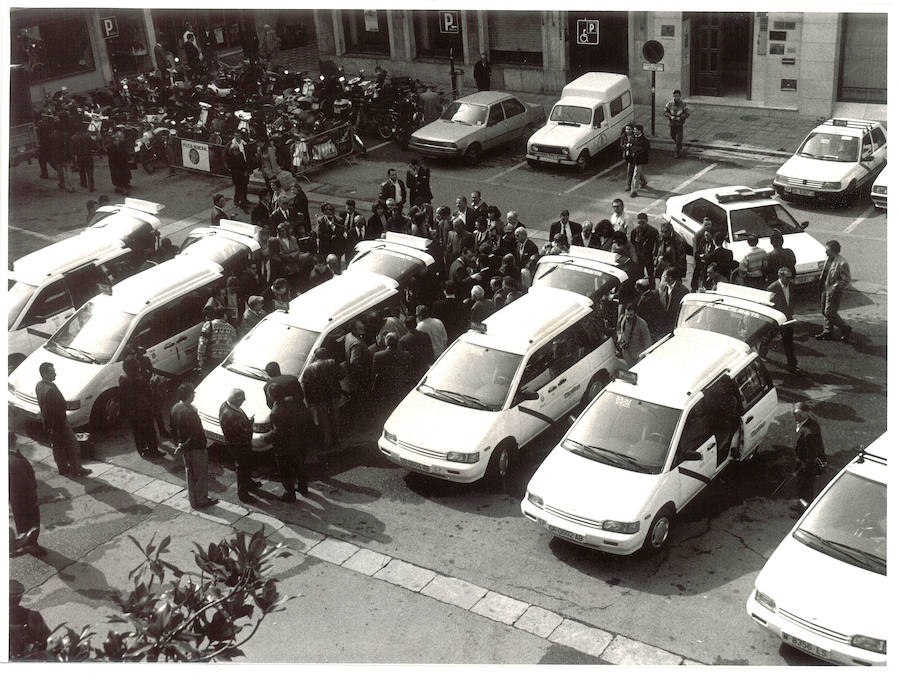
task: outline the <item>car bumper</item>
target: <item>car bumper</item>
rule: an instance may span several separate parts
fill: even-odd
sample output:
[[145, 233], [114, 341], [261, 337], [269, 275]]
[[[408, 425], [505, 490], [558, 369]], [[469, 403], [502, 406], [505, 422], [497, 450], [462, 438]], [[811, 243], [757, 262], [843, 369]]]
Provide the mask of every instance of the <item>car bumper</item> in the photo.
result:
[[458, 463], [423, 455], [415, 452], [401, 444], [387, 441], [382, 434], [377, 443], [379, 449], [389, 460], [398, 465], [418, 473], [459, 483], [474, 483], [484, 476], [486, 461], [481, 460], [477, 463]]
[[635, 534], [625, 534], [615, 533], [573, 522], [550, 513], [532, 503], [526, 498], [521, 503], [521, 510], [524, 516], [537, 524], [550, 534], [576, 544], [612, 554], [627, 555], [633, 554], [642, 547], [646, 528], [642, 526], [640, 531]]
[[798, 271], [793, 280], [794, 285], [801, 285], [809, 283], [818, 282], [822, 274], [822, 268], [809, 271]]
[[755, 622], [777, 637], [783, 642], [810, 655], [836, 664], [852, 666], [885, 666], [887, 658], [885, 654], [880, 654], [839, 642], [814, 632], [786, 618], [778, 612], [774, 612], [764, 607], [755, 599], [756, 590], [755, 587], [746, 603], [746, 611]]
[[[209, 443], [225, 444], [227, 443], [217, 420], [214, 420], [205, 414], [200, 414], [200, 417], [204, 432]], [[260, 433], [254, 432], [251, 441], [252, 450], [256, 452], [269, 451], [273, 446], [264, 439], [268, 433]]]
[[[41, 421], [40, 409], [37, 404], [32, 402], [30, 398], [24, 398], [20, 395], [10, 393], [8, 397], [8, 406], [15, 413], [30, 420]], [[70, 425], [74, 430], [83, 427], [89, 423], [92, 404], [83, 405], [80, 409], [72, 411], [67, 411], [67, 419]]]
[[453, 148], [434, 145], [424, 142], [410, 141], [408, 145], [408, 149], [415, 151], [425, 156], [434, 157], [460, 157], [464, 154], [462, 149], [454, 147]]
[[577, 163], [567, 157], [549, 154], [533, 153], [526, 153], [526, 159], [544, 163], [569, 166], [573, 166]]

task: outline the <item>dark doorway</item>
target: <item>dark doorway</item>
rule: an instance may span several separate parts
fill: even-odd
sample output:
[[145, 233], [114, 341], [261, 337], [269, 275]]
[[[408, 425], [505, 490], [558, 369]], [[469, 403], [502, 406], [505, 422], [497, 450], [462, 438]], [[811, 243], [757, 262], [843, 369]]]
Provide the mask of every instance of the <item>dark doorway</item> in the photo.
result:
[[[570, 81], [587, 72], [599, 71], [623, 74], [628, 75], [628, 12], [592, 12], [568, 11], [569, 61], [568, 80]], [[597, 22], [599, 29], [596, 40], [597, 44], [578, 44], [578, 24], [579, 20]]]
[[753, 13], [693, 13], [688, 16], [691, 20], [691, 95], [749, 98], [753, 25]]

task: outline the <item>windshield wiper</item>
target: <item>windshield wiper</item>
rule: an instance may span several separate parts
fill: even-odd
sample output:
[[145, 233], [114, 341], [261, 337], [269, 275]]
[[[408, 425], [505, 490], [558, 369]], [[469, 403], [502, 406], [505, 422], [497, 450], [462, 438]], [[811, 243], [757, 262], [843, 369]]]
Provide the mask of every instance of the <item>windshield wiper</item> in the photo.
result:
[[599, 446], [585, 444], [568, 438], [567, 442], [576, 446], [580, 447], [586, 452], [605, 457], [607, 453], [616, 461], [623, 462], [640, 470], [646, 469], [644, 465], [638, 462], [634, 457]]
[[84, 360], [90, 363], [96, 363], [96, 359], [89, 352], [76, 348], [70, 346], [66, 346], [65, 349], [70, 352], [74, 354], [76, 357], [80, 357]]
[[267, 381], [269, 378], [268, 374], [263, 370], [248, 366], [236, 364], [232, 362], [226, 365], [227, 369], [238, 374], [264, 381]]
[[551, 273], [556, 270], [559, 266], [571, 263], [575, 261], [573, 259], [569, 259], [562, 262], [556, 263], [550, 267], [544, 272], [540, 274], [537, 278], [538, 281]]
[[480, 408], [484, 410], [489, 410], [489, 406], [481, 400], [471, 396], [449, 390], [441, 389], [426, 385], [422, 387], [427, 387], [432, 393], [446, 398], [452, 402], [461, 405]]
[[701, 305], [693, 312], [689, 316], [684, 319], [684, 324], [702, 311], [707, 307], [712, 305], [716, 305], [720, 304], [724, 302], [724, 298], [720, 298], [707, 302], [705, 302]]
[[857, 548], [819, 536], [805, 529], [799, 528], [797, 532], [802, 532], [803, 536], [831, 549], [835, 552], [854, 561], [859, 564], [869, 567], [873, 566], [882, 567], [886, 567], [886, 560]]
[[48, 340], [45, 346], [51, 351], [72, 358], [76, 358], [74, 354], [67, 347], [63, 346], [52, 340]]

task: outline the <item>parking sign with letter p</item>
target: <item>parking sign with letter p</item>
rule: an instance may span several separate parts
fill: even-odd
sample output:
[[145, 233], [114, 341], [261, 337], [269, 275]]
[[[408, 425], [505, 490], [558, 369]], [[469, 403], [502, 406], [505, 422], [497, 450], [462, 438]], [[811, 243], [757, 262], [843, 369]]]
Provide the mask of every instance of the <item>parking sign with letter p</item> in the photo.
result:
[[459, 34], [459, 14], [458, 10], [441, 10], [439, 13], [439, 27], [440, 33], [449, 34]]

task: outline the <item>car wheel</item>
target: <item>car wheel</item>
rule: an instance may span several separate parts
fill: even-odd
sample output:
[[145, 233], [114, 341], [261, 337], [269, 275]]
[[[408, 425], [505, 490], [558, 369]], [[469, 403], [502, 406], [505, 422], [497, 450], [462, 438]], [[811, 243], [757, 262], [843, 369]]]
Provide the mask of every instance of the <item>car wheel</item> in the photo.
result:
[[376, 126], [376, 130], [379, 137], [383, 140], [387, 140], [391, 139], [392, 133], [390, 120], [382, 119], [377, 122]]
[[583, 399], [582, 408], [586, 407], [602, 390], [610, 381], [610, 377], [606, 371], [603, 371], [592, 378], [584, 394]]
[[533, 168], [535, 168], [539, 167], [539, 163], [537, 160], [529, 158], [530, 159], [526, 159], [529, 166]]
[[481, 146], [477, 142], [471, 144], [467, 147], [463, 157], [466, 164], [472, 166], [477, 165], [481, 157]]
[[666, 505], [659, 511], [653, 519], [648, 530], [643, 547], [646, 552], [652, 554], [661, 551], [668, 543], [675, 516], [674, 510], [670, 505]]
[[590, 156], [589, 152], [585, 148], [579, 155], [576, 161], [576, 167], [579, 172], [582, 172], [586, 170], [590, 161]]
[[21, 354], [14, 354], [8, 356], [8, 375], [12, 373], [24, 360], [25, 356]]
[[92, 409], [90, 418], [92, 429], [96, 431], [106, 431], [112, 429], [119, 421], [121, 414], [121, 406], [117, 389], [111, 389], [104, 393], [96, 400]]
[[507, 441], [499, 444], [492, 453], [484, 478], [486, 485], [493, 490], [501, 490], [508, 476], [514, 453], [514, 447], [511, 442]]

